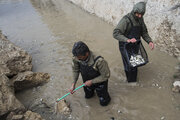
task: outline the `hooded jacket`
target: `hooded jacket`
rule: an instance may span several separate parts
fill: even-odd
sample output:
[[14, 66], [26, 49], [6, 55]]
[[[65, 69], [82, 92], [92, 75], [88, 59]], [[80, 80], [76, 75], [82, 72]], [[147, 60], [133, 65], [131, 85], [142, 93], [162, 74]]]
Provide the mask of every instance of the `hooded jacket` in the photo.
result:
[[[108, 65], [108, 64], [104, 58], [99, 58], [94, 64], [94, 60], [98, 55], [97, 54], [91, 51], [90, 50], [90, 55], [88, 61], [86, 61], [86, 65], [87, 63], [89, 67], [90, 66], [93, 65], [93, 69], [99, 72], [100, 74], [101, 75], [97, 77], [93, 79], [92, 78], [92, 83], [98, 83], [108, 80], [108, 79], [110, 76], [110, 71]], [[80, 68], [79, 63], [84, 64], [83, 61], [78, 60], [77, 58], [73, 57], [72, 60], [72, 64], [73, 76], [74, 82], [72, 82], [76, 84], [77, 81], [80, 73]]]
[[140, 3], [135, 4], [132, 11], [123, 17], [119, 22], [117, 26], [114, 30], [113, 33], [113, 37], [119, 41], [122, 42], [127, 42], [128, 39], [127, 36], [129, 32], [130, 31], [132, 26], [129, 19], [131, 19], [131, 20], [133, 24], [133, 26], [142, 26], [141, 38], [142, 37], [149, 45], [149, 42], [152, 42], [152, 40], [148, 33], [147, 28], [144, 22], [143, 16], [140, 18], [137, 17], [136, 18], [135, 13], [139, 13], [143, 15], [145, 14], [146, 4], [147, 3], [142, 2], [138, 2]]

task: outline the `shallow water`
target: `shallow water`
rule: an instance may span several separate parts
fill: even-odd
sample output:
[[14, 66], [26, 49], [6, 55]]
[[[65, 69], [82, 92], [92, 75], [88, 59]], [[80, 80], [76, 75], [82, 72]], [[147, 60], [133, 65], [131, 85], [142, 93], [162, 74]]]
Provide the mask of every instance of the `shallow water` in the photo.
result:
[[[103, 21], [99, 18], [86, 12], [69, 2], [65, 0], [0, 0], [0, 28], [7, 37], [14, 43], [27, 51], [33, 58], [33, 72], [47, 72], [51, 74], [50, 82], [42, 86], [23, 91], [16, 94], [17, 98], [28, 108], [41, 99], [44, 99], [52, 109], [41, 107], [34, 109], [34, 111], [39, 113], [47, 120], [53, 119], [54, 120], [66, 119], [77, 120], [102, 120], [100, 119], [108, 120], [114, 118], [118, 120], [159, 120], [164, 117], [168, 120], [176, 120], [180, 117], [179, 110], [180, 106], [179, 97], [175, 98], [171, 90], [173, 75], [176, 70], [175, 67], [177, 63], [176, 59], [166, 54], [155, 49], [156, 50], [151, 51], [148, 46], [144, 44], [148, 53], [150, 62], [145, 66], [140, 68], [138, 75], [139, 85], [135, 86], [132, 86], [126, 83], [123, 68], [121, 57], [118, 48], [118, 42], [112, 36], [113, 26]], [[81, 40], [88, 44], [90, 49], [99, 53], [107, 60], [111, 71], [111, 77], [109, 80], [109, 92], [112, 99], [111, 103], [106, 107], [100, 107], [97, 95], [96, 97], [88, 100], [84, 99], [84, 94], [82, 88], [72, 95], [65, 98], [70, 104], [72, 109], [72, 113], [70, 116], [54, 115], [53, 107], [56, 99], [67, 93], [72, 82], [71, 59], [71, 50], [74, 42]], [[82, 84], [81, 77], [77, 85], [78, 86]]]

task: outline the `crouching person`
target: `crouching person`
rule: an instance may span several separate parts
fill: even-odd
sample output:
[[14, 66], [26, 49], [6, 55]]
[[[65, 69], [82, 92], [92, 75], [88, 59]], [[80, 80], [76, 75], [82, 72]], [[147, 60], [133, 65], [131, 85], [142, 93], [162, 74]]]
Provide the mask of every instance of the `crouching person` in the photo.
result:
[[104, 106], [108, 105], [111, 99], [108, 92], [108, 79], [110, 76], [110, 71], [107, 63], [102, 56], [99, 56], [94, 53], [91, 51], [89, 49], [87, 45], [81, 41], [74, 43], [74, 45], [72, 51], [73, 56], [72, 65], [73, 75], [74, 81], [70, 89], [70, 92], [73, 93], [73, 91], [75, 88], [75, 86], [79, 76], [79, 73], [81, 73], [82, 78], [85, 85], [84, 90], [85, 94], [85, 98], [90, 98], [94, 96], [94, 91], [96, 91], [98, 97], [101, 105]]

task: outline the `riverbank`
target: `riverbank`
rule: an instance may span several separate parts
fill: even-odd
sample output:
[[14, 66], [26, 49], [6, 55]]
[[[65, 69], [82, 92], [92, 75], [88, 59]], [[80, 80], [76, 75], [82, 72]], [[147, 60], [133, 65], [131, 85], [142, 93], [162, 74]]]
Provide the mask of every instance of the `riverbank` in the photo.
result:
[[20, 101], [16, 98], [15, 93], [15, 92], [24, 90], [25, 89], [37, 86], [42, 84], [48, 82], [48, 81], [50, 77], [48, 73], [34, 73], [30, 70], [32, 70], [32, 62], [31, 64], [32, 59], [28, 54], [27, 52], [16, 46], [8, 40], [6, 36], [3, 35], [1, 31], [0, 32], [0, 82], [0, 119], [3, 120], [31, 120], [29, 119], [43, 120], [39, 114], [31, 111], [28, 111]]

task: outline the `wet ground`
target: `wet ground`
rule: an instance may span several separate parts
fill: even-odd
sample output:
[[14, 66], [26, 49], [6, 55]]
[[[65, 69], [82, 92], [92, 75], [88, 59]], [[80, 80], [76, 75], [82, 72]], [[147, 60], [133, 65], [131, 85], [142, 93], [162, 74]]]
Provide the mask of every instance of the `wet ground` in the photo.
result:
[[[28, 108], [32, 109], [34, 111], [39, 113], [47, 120], [65, 120], [63, 119], [72, 120], [108, 120], [112, 119], [119, 120], [178, 120], [180, 117], [180, 98], [178, 95], [171, 92], [171, 88], [173, 80], [173, 75], [176, 70], [175, 67], [178, 61], [174, 58], [156, 49], [151, 51], [148, 46], [144, 44], [148, 53], [150, 62], [144, 67], [139, 68], [138, 79], [140, 83], [136, 86], [132, 86], [126, 83], [123, 68], [121, 57], [118, 48], [118, 42], [112, 36], [113, 26], [103, 21], [99, 18], [84, 11], [66, 0], [0, 0], [0, 28], [7, 37], [14, 43], [27, 51], [33, 58], [33, 72], [47, 72], [51, 74], [50, 82], [42, 86], [27, 90], [16, 94], [17, 98]], [[69, 116], [56, 115], [53, 108], [56, 99], [67, 93], [72, 83], [71, 58], [71, 50], [74, 42], [79, 41], [80, 40], [86, 42], [90, 49], [99, 53], [107, 60], [111, 71], [111, 77], [109, 80], [109, 92], [112, 99], [111, 103], [106, 107], [100, 107], [97, 95], [96, 97], [88, 100], [84, 99], [84, 94], [82, 89], [79, 90], [74, 94], [65, 99], [70, 103], [72, 110], [72, 114]], [[36, 104], [43, 99], [50, 107]], [[82, 84], [81, 77], [78, 82], [77, 86]]]

